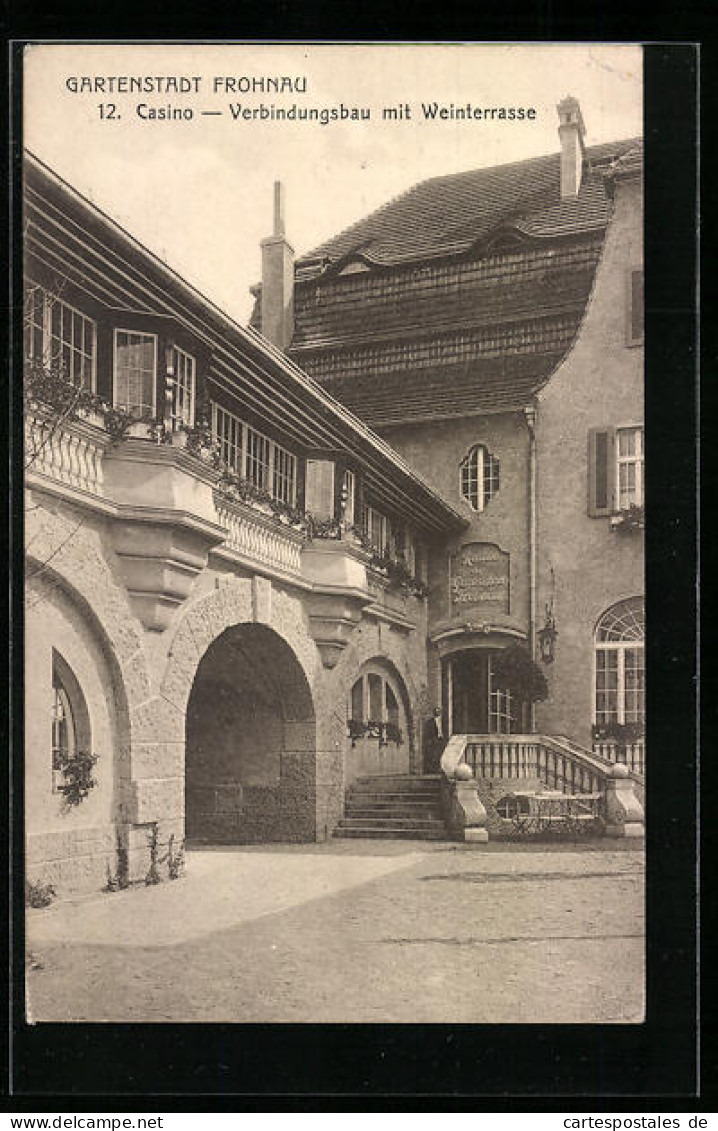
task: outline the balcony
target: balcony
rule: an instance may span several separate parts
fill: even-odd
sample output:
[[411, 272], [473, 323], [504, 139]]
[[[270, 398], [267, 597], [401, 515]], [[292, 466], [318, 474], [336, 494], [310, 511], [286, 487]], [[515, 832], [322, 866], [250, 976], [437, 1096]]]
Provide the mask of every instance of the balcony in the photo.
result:
[[218, 523], [227, 531], [224, 546], [216, 551], [230, 557], [239, 563], [255, 567], [259, 564], [278, 575], [284, 575], [295, 580], [301, 576], [302, 546], [305, 540], [304, 534], [272, 516], [266, 511], [260, 512], [248, 505], [225, 499], [215, 492], [215, 509]]
[[134, 422], [120, 438], [107, 434], [100, 415], [88, 412], [80, 419], [55, 421], [35, 414], [27, 420], [27, 487], [44, 490], [111, 516], [110, 533], [123, 578], [136, 613], [149, 630], [163, 631], [177, 608], [186, 599], [198, 574], [207, 566], [210, 553], [243, 570], [250, 570], [295, 586], [303, 592], [311, 630], [326, 666], [333, 667], [363, 615], [381, 620], [406, 633], [416, 629], [424, 612], [423, 587], [395, 562], [378, 558], [359, 533], [333, 522], [314, 524], [296, 511], [275, 502], [242, 481], [218, 471], [211, 460], [187, 448], [187, 433], [165, 433], [160, 427]]
[[28, 485], [41, 489], [50, 485], [68, 498], [100, 500], [104, 498], [103, 469], [103, 456], [110, 439], [99, 424], [99, 418], [90, 417], [70, 422], [57, 422], [37, 414], [28, 416], [25, 422], [25, 468]]
[[395, 628], [408, 632], [416, 629], [425, 606], [421, 598], [400, 587], [393, 586], [383, 574], [370, 566], [367, 571], [368, 579], [368, 590], [373, 602], [366, 609], [366, 614], [393, 625]]

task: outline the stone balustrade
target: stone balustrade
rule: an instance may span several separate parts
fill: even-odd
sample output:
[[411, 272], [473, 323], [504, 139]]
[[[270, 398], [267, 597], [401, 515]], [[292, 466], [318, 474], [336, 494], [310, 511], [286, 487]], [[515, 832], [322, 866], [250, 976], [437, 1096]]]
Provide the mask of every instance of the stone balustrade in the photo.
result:
[[73, 490], [99, 498], [104, 496], [103, 475], [103, 455], [108, 442], [106, 434], [93, 424], [87, 421], [58, 422], [54, 420], [33, 415], [26, 418], [25, 439], [25, 462], [26, 474], [30, 480], [39, 477], [55, 482]]
[[634, 742], [624, 743], [613, 741], [594, 740], [592, 749], [594, 753], [612, 762], [625, 764], [631, 772], [641, 775], [645, 774], [645, 745], [642, 740]]
[[561, 736], [531, 735], [463, 735], [452, 737], [446, 751], [453, 747], [453, 758], [456, 765], [465, 761], [475, 779], [521, 779], [540, 783], [547, 788], [568, 794], [603, 793], [606, 835], [619, 836], [643, 836], [644, 818], [641, 799], [643, 779], [624, 764], [616, 762], [594, 751], [589, 751]]
[[288, 526], [281, 526], [278, 520], [241, 503], [227, 500], [216, 494], [215, 500], [217, 523], [227, 530], [225, 547], [252, 561], [297, 577], [301, 572], [301, 554], [304, 538], [302, 534]]

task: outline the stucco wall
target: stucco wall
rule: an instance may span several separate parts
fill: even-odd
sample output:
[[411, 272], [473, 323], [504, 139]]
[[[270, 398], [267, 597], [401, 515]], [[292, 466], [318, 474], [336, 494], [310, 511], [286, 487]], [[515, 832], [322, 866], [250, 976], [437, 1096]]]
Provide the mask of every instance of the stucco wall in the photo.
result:
[[629, 271], [642, 268], [642, 221], [640, 187], [634, 183], [617, 186], [615, 209], [596, 276], [594, 289], [576, 345], [539, 396], [537, 425], [539, 586], [538, 619], [552, 594], [551, 568], [555, 579], [555, 613], [558, 632], [555, 663], [545, 666], [551, 697], [536, 710], [537, 730], [567, 735], [590, 747], [593, 685], [593, 635], [596, 622], [607, 606], [644, 591], [643, 539], [640, 532], [620, 533], [611, 530], [608, 517], [588, 517], [588, 431], [593, 427], [630, 425], [643, 423], [643, 345], [627, 346]]
[[[187, 708], [198, 668], [212, 643], [236, 625], [261, 626], [277, 636], [290, 656], [295, 679], [282, 678], [282, 723], [247, 709], [252, 719], [243, 728], [243, 778], [238, 796], [250, 840], [310, 840], [327, 838], [342, 815], [350, 744], [347, 738], [348, 694], [363, 665], [376, 659], [390, 671], [405, 712], [407, 763], [419, 770], [421, 721], [429, 709], [426, 694], [426, 603], [409, 598], [418, 627], [408, 632], [371, 615], [361, 619], [334, 668], [326, 668], [312, 636], [302, 590], [255, 576], [212, 555], [163, 633], [149, 630], [134, 616], [108, 530], [112, 519], [39, 492], [31, 495], [26, 534], [32, 568], [42, 571], [28, 593], [27, 754], [28, 876], [55, 885], [59, 893], [99, 889], [124, 866], [130, 881], [142, 882], [150, 868], [150, 839], [157, 831], [160, 876], [168, 875], [168, 844], [180, 847], [185, 832], [185, 749]], [[97, 786], [73, 812], [63, 814], [52, 791], [50, 710], [52, 701], [51, 657], [53, 646], [65, 657], [81, 683], [92, 722], [93, 746], [100, 755]], [[233, 781], [237, 751], [207, 723], [210, 744], [224, 746], [223, 775]], [[237, 686], [246, 701], [258, 688]], [[274, 724], [277, 740], [281, 729], [281, 752], [271, 740]], [[302, 686], [310, 700], [309, 711], [297, 690]], [[236, 686], [243, 681], [224, 671]]]
[[[529, 436], [522, 413], [513, 413], [420, 424], [385, 430], [385, 437], [431, 485], [470, 522], [462, 535], [433, 547], [429, 559], [428, 581], [431, 591], [428, 605], [429, 629], [451, 616], [448, 561], [450, 554], [463, 545], [474, 542], [494, 543], [510, 554], [509, 571], [510, 619], [528, 633], [529, 611]], [[476, 512], [462, 496], [460, 488], [460, 464], [471, 447], [483, 443], [500, 462], [500, 489], [481, 512]], [[433, 704], [439, 703], [441, 697], [439, 656], [435, 648], [429, 645], [428, 692]], [[480, 622], [482, 615], [472, 610], [471, 618]], [[464, 616], [454, 615], [453, 620], [458, 624], [465, 620]], [[486, 617], [491, 620], [491, 610], [487, 608]]]

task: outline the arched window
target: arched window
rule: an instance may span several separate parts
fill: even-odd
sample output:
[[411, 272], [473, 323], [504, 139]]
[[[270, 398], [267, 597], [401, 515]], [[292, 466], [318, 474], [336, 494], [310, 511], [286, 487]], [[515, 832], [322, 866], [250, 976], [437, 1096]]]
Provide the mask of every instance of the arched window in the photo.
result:
[[91, 738], [89, 716], [83, 692], [71, 668], [60, 654], [53, 648], [52, 681], [53, 694], [52, 707], [52, 772], [53, 792], [59, 792], [65, 780], [63, 769], [67, 762], [82, 752], [89, 753], [91, 749]]
[[348, 705], [349, 717], [349, 735], [352, 739], [352, 745], [360, 738], [379, 738], [384, 746], [388, 740], [401, 745], [405, 740], [405, 730], [407, 722], [404, 708], [400, 701], [400, 692], [396, 684], [392, 685], [387, 674], [378, 670], [367, 670], [359, 677], [351, 688]]
[[616, 724], [643, 724], [645, 719], [645, 682], [644, 641], [645, 623], [644, 600], [638, 596], [617, 603], [607, 610], [597, 624], [595, 635], [595, 721], [597, 725]]
[[462, 495], [476, 511], [482, 511], [499, 489], [499, 460], [490, 453], [484, 444], [478, 444], [470, 449], [460, 466], [460, 487]]

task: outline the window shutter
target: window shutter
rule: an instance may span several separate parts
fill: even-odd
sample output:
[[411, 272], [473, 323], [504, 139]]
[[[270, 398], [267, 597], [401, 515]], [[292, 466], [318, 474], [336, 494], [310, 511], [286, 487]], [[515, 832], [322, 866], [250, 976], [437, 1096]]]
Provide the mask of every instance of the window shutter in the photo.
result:
[[306, 465], [305, 500], [305, 510], [318, 520], [330, 519], [334, 517], [334, 481], [335, 467], [333, 461], [308, 459]]
[[630, 273], [630, 300], [628, 334], [628, 340], [630, 344], [640, 343], [643, 339], [644, 333], [644, 275], [642, 270], [635, 270]]
[[610, 515], [614, 509], [615, 475], [615, 458], [614, 429], [603, 427], [590, 429], [588, 440], [588, 515], [596, 517]]

